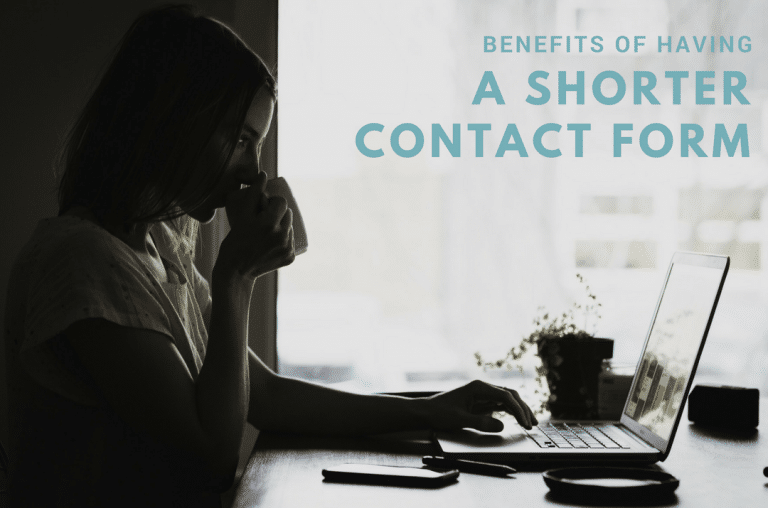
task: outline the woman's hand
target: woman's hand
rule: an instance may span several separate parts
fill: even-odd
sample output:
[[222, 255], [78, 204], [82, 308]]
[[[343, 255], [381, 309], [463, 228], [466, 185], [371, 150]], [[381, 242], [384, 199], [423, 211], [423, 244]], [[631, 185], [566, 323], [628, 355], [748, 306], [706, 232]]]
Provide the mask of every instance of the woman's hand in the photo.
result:
[[244, 277], [251, 282], [262, 275], [293, 262], [295, 258], [292, 222], [292, 214], [284, 198], [277, 196], [269, 198], [265, 193], [266, 175], [261, 173], [256, 183], [252, 186], [229, 193], [226, 198], [226, 210], [231, 230], [221, 245], [214, 272]]
[[447, 392], [440, 393], [428, 398], [428, 421], [431, 428], [438, 430], [455, 430], [463, 428], [472, 428], [487, 432], [500, 432], [503, 428], [503, 423], [490, 415], [493, 411], [504, 411], [514, 416], [520, 425], [528, 429], [538, 423], [531, 410], [515, 390], [494, 386], [477, 380], [471, 382], [464, 386]]

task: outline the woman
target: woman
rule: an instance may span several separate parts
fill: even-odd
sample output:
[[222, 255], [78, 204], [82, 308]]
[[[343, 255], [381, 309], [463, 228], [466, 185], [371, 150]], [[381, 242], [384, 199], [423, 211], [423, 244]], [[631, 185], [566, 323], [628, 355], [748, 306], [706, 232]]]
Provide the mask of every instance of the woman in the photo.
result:
[[[272, 120], [276, 94], [275, 81], [261, 60], [228, 28], [185, 7], [165, 7], [140, 16], [126, 34], [115, 57], [73, 129], [62, 162], [58, 217], [41, 221], [14, 265], [9, 286], [6, 340], [11, 408], [11, 492], [19, 506], [218, 506], [218, 493], [232, 484], [246, 421], [258, 428], [304, 433], [356, 435], [419, 428], [501, 430], [503, 424], [489, 416], [492, 410], [506, 410], [527, 428], [537, 421], [516, 392], [476, 381], [456, 390], [421, 399], [352, 394], [280, 376], [271, 371], [247, 346], [248, 309], [255, 279], [294, 260], [292, 216], [283, 198], [265, 196], [266, 175], [259, 167], [259, 152]], [[225, 207], [232, 229], [221, 245], [210, 285], [196, 270], [192, 257], [198, 222], [209, 222], [219, 208]]]

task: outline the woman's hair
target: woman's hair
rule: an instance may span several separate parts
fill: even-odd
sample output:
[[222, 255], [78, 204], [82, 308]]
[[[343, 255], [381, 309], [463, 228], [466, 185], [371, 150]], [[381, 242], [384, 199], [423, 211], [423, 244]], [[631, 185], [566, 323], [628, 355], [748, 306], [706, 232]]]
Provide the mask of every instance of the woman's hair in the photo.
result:
[[[120, 42], [115, 57], [68, 135], [56, 165], [61, 177], [58, 193], [60, 215], [76, 204], [88, 207], [100, 223], [120, 225], [131, 233], [139, 223], [169, 221], [176, 237], [175, 248], [193, 255], [199, 223], [184, 213], [200, 205], [219, 181], [234, 149], [252, 99], [262, 86], [276, 97], [275, 80], [263, 62], [238, 36], [218, 21], [202, 16], [192, 6], [167, 6], [141, 14]], [[225, 129], [226, 140], [223, 155], [210, 159], [213, 134], [220, 128]]]

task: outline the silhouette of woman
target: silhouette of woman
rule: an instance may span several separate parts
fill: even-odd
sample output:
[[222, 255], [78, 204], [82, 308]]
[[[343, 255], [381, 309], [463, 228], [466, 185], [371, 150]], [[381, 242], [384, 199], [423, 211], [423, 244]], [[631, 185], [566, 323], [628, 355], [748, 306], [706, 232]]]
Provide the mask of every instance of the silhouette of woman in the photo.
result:
[[[112, 62], [72, 130], [60, 160], [59, 216], [41, 220], [12, 268], [6, 311], [10, 413], [11, 497], [17, 506], [220, 506], [218, 494], [232, 485], [246, 421], [258, 428], [317, 434], [356, 435], [417, 428], [501, 430], [502, 424], [490, 416], [492, 410], [506, 410], [526, 427], [537, 421], [516, 392], [475, 381], [457, 389], [425, 398], [351, 394], [274, 374], [248, 347], [247, 328], [252, 287], [258, 277], [294, 261], [292, 215], [284, 199], [265, 195], [267, 176], [259, 167], [260, 150], [271, 124], [277, 84], [263, 62], [228, 27], [185, 6], [170, 6], [143, 13], [127, 31]], [[198, 225], [211, 220], [217, 209], [225, 206], [232, 230], [221, 244], [210, 285], [195, 268], [193, 256]]]

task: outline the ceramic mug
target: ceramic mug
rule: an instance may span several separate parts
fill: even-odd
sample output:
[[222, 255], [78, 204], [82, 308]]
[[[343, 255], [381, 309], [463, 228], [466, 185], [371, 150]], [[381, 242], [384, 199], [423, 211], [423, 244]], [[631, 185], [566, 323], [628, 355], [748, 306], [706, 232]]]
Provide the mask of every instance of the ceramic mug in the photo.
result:
[[306, 232], [302, 217], [295, 199], [287, 182], [282, 176], [268, 181], [266, 187], [266, 192], [270, 197], [275, 196], [282, 196], [287, 202], [288, 207], [292, 212], [292, 221], [294, 236], [294, 246], [296, 255], [302, 254], [307, 250], [308, 244]]

